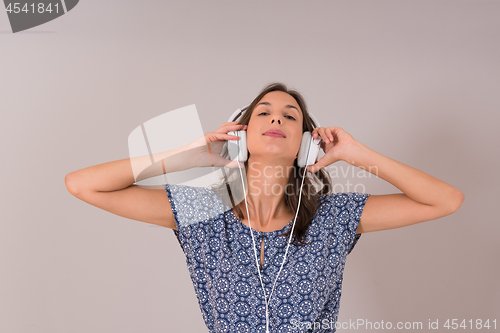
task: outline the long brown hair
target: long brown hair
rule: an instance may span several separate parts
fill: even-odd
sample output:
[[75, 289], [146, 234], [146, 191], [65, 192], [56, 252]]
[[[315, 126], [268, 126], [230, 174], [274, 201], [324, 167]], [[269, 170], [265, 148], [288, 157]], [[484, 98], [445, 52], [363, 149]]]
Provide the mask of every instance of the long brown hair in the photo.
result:
[[[314, 217], [319, 206], [319, 197], [324, 194], [328, 193], [332, 186], [329, 174], [321, 169], [317, 172], [313, 174], [306, 172], [302, 191], [301, 205], [295, 225], [292, 244], [301, 245], [308, 245], [304, 240], [308, 229]], [[297, 91], [292, 89], [288, 89], [284, 83], [278, 82], [274, 82], [265, 87], [251, 103], [238, 120], [238, 124], [248, 125], [248, 124], [254, 109], [258, 102], [268, 93], [274, 91], [281, 91], [289, 94], [295, 99], [303, 113], [303, 132], [307, 131], [312, 132], [316, 126], [309, 116], [304, 97]], [[304, 170], [297, 165], [297, 159], [295, 159], [286, 187], [291, 189], [290, 194], [285, 193], [285, 203], [293, 212], [295, 216], [298, 206], [300, 187]], [[244, 216], [240, 208], [233, 202], [241, 202], [241, 200], [234, 200], [235, 197], [240, 197], [245, 194], [239, 193], [235, 193], [235, 187], [229, 185], [231, 177], [239, 168], [234, 168], [229, 171], [229, 176], [226, 175], [226, 181], [217, 188], [214, 188], [214, 192], [228, 191], [231, 198], [232, 207], [235, 207], [236, 215], [242, 220]], [[225, 144], [221, 156], [227, 159], [229, 158], [229, 152]], [[290, 236], [291, 228], [288, 231], [280, 236]], [[248, 158], [244, 165], [246, 170], [248, 167]], [[319, 185], [319, 191], [314, 185]]]

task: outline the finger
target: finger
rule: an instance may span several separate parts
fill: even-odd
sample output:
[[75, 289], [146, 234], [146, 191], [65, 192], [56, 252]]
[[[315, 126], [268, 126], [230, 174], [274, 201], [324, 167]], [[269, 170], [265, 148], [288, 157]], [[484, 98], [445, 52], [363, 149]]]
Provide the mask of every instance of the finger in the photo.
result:
[[308, 165], [308, 170], [313, 173], [315, 173], [317, 172], [328, 165], [323, 157], [321, 158], [318, 157], [313, 165], [309, 166]]
[[331, 128], [332, 130], [333, 135], [335, 138], [338, 137], [339, 133], [342, 133], [340, 132], [345, 131], [340, 127], [333, 127]]
[[322, 164], [324, 163], [321, 163], [321, 160], [317, 162], [317, 163], [307, 167], [308, 171], [312, 172], [310, 173], [315, 173], [322, 169], [322, 168], [326, 166]]
[[239, 125], [237, 124], [232, 126], [234, 126], [234, 128], [238, 129], [243, 130], [248, 128], [248, 125], [243, 124]]
[[234, 121], [236, 122], [228, 123], [226, 123], [222, 126], [236, 126], [234, 125], [239, 126], [245, 126], [245, 124], [239, 124], [238, 121]]
[[224, 123], [217, 129], [220, 130], [226, 128], [235, 128], [236, 125], [236, 127], [238, 126], [242, 126], [240, 125], [239, 125], [237, 121], [233, 122], [230, 122]]
[[333, 132], [333, 128], [326, 128], [326, 131], [325, 131], [328, 138], [329, 138], [330, 142], [334, 142]]
[[225, 141], [232, 140], [237, 140], [241, 139], [237, 136], [221, 133], [213, 132], [206, 135], [206, 140], [207, 144], [210, 143]]
[[219, 156], [215, 156], [215, 166], [219, 167], [234, 168], [240, 168], [238, 167], [244, 168], [244, 164], [235, 160], [234, 161], [227, 159], [225, 159]]
[[216, 133], [216, 135], [217, 139], [224, 140], [224, 141], [229, 140], [239, 140], [240, 138], [239, 136], [231, 135], [223, 133]]
[[326, 133], [325, 128], [321, 127], [320, 127], [318, 131], [318, 132], [322, 139], [325, 143], [325, 144], [329, 144], [330, 142]]
[[319, 170], [317, 170], [315, 165], [310, 165], [312, 166], [308, 166], [307, 169], [308, 171], [312, 173], [315, 173]]
[[235, 160], [236, 161], [232, 161], [226, 165], [225, 166], [225, 167], [230, 168], [244, 168], [244, 164]]
[[233, 125], [228, 125], [222, 126], [217, 130], [214, 132], [221, 133], [226, 133], [230, 131], [242, 130], [246, 130], [248, 126], [249, 125], [245, 125], [231, 124]]
[[318, 132], [319, 128], [319, 127], [317, 127], [313, 130], [312, 135], [314, 139], [317, 139], [319, 136]]

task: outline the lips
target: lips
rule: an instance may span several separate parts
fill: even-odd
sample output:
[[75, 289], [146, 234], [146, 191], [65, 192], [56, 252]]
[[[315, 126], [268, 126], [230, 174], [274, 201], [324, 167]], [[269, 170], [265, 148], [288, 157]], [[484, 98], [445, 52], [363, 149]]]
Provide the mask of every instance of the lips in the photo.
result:
[[277, 129], [272, 129], [267, 131], [263, 134], [266, 135], [271, 136], [278, 137], [280, 136], [284, 138], [286, 137], [283, 132]]

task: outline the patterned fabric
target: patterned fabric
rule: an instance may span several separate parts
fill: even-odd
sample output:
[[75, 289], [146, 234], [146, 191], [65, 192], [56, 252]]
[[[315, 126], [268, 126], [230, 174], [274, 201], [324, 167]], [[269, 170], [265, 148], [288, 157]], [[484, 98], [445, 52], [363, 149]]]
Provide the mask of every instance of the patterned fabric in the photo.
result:
[[[265, 302], [254, 254], [251, 229], [240, 221], [229, 207], [224, 205], [214, 192], [207, 188], [182, 185], [164, 184], [178, 228], [174, 232], [185, 254], [188, 268], [205, 322], [210, 332], [266, 332]], [[334, 332], [338, 315], [344, 267], [347, 255], [351, 252], [361, 234], [355, 234], [368, 194], [348, 192], [333, 194], [325, 194], [320, 197], [320, 205], [304, 239], [311, 244], [304, 246], [290, 245], [284, 266], [280, 274], [269, 305], [269, 328], [271, 332]], [[274, 282], [282, 264], [288, 238], [281, 235], [293, 225], [293, 218], [286, 227], [272, 232], [253, 231], [257, 253], [260, 260], [262, 237], [264, 237], [264, 262], [261, 274], [268, 299]]]

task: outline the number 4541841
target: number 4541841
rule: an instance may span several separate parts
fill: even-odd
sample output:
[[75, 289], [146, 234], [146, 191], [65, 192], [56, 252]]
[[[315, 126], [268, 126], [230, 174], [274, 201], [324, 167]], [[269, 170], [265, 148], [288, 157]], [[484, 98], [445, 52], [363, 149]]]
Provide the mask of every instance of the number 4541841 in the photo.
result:
[[461, 328], [465, 329], [470, 327], [470, 329], [475, 329], [473, 328], [480, 329], [488, 329], [493, 328], [491, 329], [496, 329], [496, 319], [491, 321], [491, 325], [490, 326], [490, 321], [489, 319], [484, 322], [480, 319], [476, 319], [475, 321], [471, 319], [467, 321], [464, 319], [459, 325], [458, 323], [458, 319], [448, 319], [443, 326], [444, 327], [448, 329], [456, 329]]
[[45, 4], [43, 3], [39, 3], [35, 5], [35, 3], [33, 3], [29, 5], [25, 2], [24, 6], [20, 7], [21, 3], [8, 3], [10, 4], [6, 7], [6, 11], [9, 13], [22, 13], [20, 12], [29, 13], [42, 13], [47, 12], [52, 13], [52, 11], [59, 12], [59, 3], [55, 3], [54, 5], [54, 9], [52, 9], [52, 3], [50, 3], [45, 6]]

